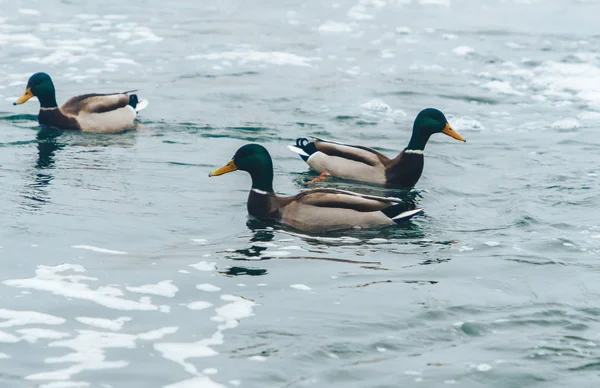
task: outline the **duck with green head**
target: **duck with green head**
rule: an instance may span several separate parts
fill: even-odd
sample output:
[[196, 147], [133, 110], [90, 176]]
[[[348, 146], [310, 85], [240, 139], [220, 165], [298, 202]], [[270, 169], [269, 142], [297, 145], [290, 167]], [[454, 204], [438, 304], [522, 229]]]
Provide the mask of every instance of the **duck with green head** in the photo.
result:
[[330, 189], [315, 189], [307, 190], [293, 196], [278, 196], [273, 189], [273, 166], [270, 154], [263, 146], [256, 144], [248, 144], [241, 147], [227, 164], [209, 174], [209, 176], [217, 176], [240, 170], [248, 172], [253, 180], [247, 203], [248, 213], [259, 219], [277, 221], [301, 231], [315, 233], [359, 227], [364, 228], [398, 224], [422, 213], [422, 209], [416, 209], [413, 205], [394, 198], [363, 195], [349, 191]]
[[384, 184], [391, 186], [411, 188], [417, 183], [422, 173], [424, 164], [424, 149], [431, 135], [438, 133], [443, 133], [455, 139], [465, 142], [464, 138], [451, 127], [443, 113], [437, 109], [429, 108], [421, 111], [414, 121], [412, 134], [408, 146], [394, 158], [390, 158], [380, 152], [373, 149], [359, 145], [351, 145], [315, 138], [311, 141], [305, 138], [296, 139], [296, 145], [288, 147], [293, 151], [297, 153], [309, 166], [322, 173], [321, 180], [326, 175], [331, 175], [336, 177], [361, 181]]
[[138, 112], [147, 106], [147, 100], [139, 99], [137, 95], [131, 93], [134, 91], [106, 94], [86, 94], [73, 97], [59, 107], [56, 101], [56, 94], [54, 84], [51, 78], [48, 74], [41, 72], [33, 74], [29, 79], [25, 91], [12, 105], [23, 104], [33, 97], [37, 97], [40, 103], [40, 110], [38, 116], [38, 120], [40, 124], [57, 127], [62, 129], [77, 130], [88, 132], [112, 133], [122, 131], [133, 125]]

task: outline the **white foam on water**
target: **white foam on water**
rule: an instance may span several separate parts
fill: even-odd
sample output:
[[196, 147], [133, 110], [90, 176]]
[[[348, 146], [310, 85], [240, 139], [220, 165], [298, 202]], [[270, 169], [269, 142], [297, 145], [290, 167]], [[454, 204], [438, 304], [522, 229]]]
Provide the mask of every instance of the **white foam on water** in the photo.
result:
[[49, 325], [59, 325], [65, 323], [66, 319], [47, 314], [31, 311], [21, 311], [5, 309], [0, 309], [0, 320], [5, 320], [4, 322], [0, 322], [0, 327], [9, 327], [29, 325], [36, 325], [40, 324]]
[[222, 330], [236, 327], [241, 319], [254, 315], [252, 309], [255, 304], [253, 301], [237, 296], [224, 294], [226, 295], [221, 295], [221, 299], [225, 301], [232, 302], [215, 309], [216, 315], [210, 319], [223, 324], [218, 327]]
[[54, 40], [50, 40], [49, 43], [54, 44], [61, 46], [67, 46], [62, 49], [67, 48], [71, 49], [75, 51], [85, 51], [92, 47], [105, 42], [105, 39], [87, 38], [80, 38], [78, 39], [70, 39]]
[[375, 349], [379, 352], [386, 352], [387, 350], [386, 348], [382, 347], [378, 347]]
[[499, 242], [493, 241], [488, 241], [484, 243], [486, 245], [492, 247], [499, 246], [500, 244]]
[[0, 359], [7, 359], [11, 358], [8, 354], [0, 352]]
[[119, 64], [124, 65], [141, 66], [141, 65], [132, 59], [128, 58], [111, 58], [106, 61], [107, 64]]
[[209, 302], [203, 301], [196, 301], [188, 304], [187, 303], [187, 308], [193, 310], [202, 310], [211, 307], [213, 304]]
[[189, 373], [194, 374], [198, 374], [196, 367], [185, 361], [189, 358], [211, 357], [216, 355], [219, 353], [211, 348], [212, 346], [221, 345], [223, 342], [223, 336], [221, 331], [217, 331], [212, 337], [189, 343], [160, 343], [154, 344], [154, 349], [161, 353], [163, 357], [180, 365]]
[[0, 343], [16, 343], [20, 341], [21, 339], [18, 337], [0, 330]]
[[179, 327], [171, 326], [173, 327], [165, 327], [138, 334], [137, 336], [139, 339], [148, 341], [153, 340], [158, 340], [168, 335], [176, 333], [179, 329]]
[[523, 95], [523, 93], [514, 89], [510, 83], [506, 81], [502, 81], [494, 80], [496, 81], [491, 81], [481, 86], [490, 90], [503, 94], [521, 96]]
[[202, 373], [206, 375], [211, 375], [216, 374], [218, 373], [218, 369], [214, 368], [207, 368], [203, 370]]
[[477, 371], [486, 372], [492, 369], [492, 367], [488, 364], [480, 364], [476, 366]]
[[368, 243], [375, 244], [382, 244], [387, 243], [390, 241], [384, 238], [373, 238], [369, 240], [367, 240]]
[[577, 129], [582, 127], [582, 125], [578, 119], [574, 118], [566, 118], [553, 122], [550, 127], [561, 130], [568, 130]]
[[336, 22], [328, 19], [325, 23], [318, 27], [318, 31], [325, 34], [332, 33], [350, 33], [353, 29], [351, 25], [344, 23]]
[[282, 257], [290, 255], [291, 253], [287, 251], [279, 250], [275, 250], [277, 251], [266, 251], [261, 254], [261, 257]]
[[113, 287], [100, 287], [95, 290], [85, 283], [81, 283], [82, 280], [98, 280], [95, 278], [78, 275], [62, 275], [63, 272], [70, 271], [80, 273], [86, 271], [81, 265], [71, 264], [63, 264], [55, 266], [48, 266], [40, 265], [36, 270], [36, 277], [25, 279], [12, 279], [4, 281], [4, 284], [12, 287], [30, 289], [50, 292], [55, 295], [61, 295], [66, 297], [90, 301], [106, 307], [118, 310], [136, 310], [149, 311], [158, 310], [158, 307], [150, 303], [142, 303], [120, 297], [123, 292]]
[[524, 47], [524, 46], [515, 42], [506, 42], [505, 45], [506, 47], [514, 49], [520, 49]]
[[[35, 49], [45, 49], [46, 47], [43, 41], [39, 38], [32, 34], [14, 33], [6, 34], [0, 33], [0, 45], [5, 44], [12, 44], [18, 47], [23, 47]], [[32, 74], [30, 74], [26, 77], [28, 77]]]
[[432, 5], [439, 6], [450, 7], [451, 3], [451, 1], [449, 0], [418, 0], [419, 3], [423, 5]]
[[360, 107], [366, 110], [379, 113], [389, 113], [393, 110], [390, 106], [380, 99], [374, 99], [370, 101], [360, 105]]
[[51, 31], [72, 32], [76, 32], [80, 25], [69, 23], [41, 23], [37, 26], [39, 26], [40, 31], [45, 32]]
[[283, 249], [281, 250], [305, 250], [302, 247], [298, 246], [286, 246], [281, 248]]
[[241, 66], [250, 62], [259, 62], [276, 65], [287, 65], [305, 67], [313, 67], [312, 62], [320, 60], [318, 57], [303, 57], [295, 54], [283, 52], [277, 52], [273, 51], [269, 52], [251, 51], [231, 51], [225, 52], [196, 55], [191, 55], [186, 58], [191, 60], [195, 59], [214, 60], [237, 60]]
[[366, 8], [363, 4], [358, 4], [354, 6], [347, 12], [347, 16], [352, 19], [360, 21], [373, 19], [374, 15], [371, 14], [366, 12]]
[[209, 242], [208, 241], [207, 239], [203, 239], [200, 238], [196, 239], [192, 239], [190, 240], [200, 245], [205, 245]]
[[253, 242], [252, 246], [253, 245], [257, 247], [261, 247], [270, 248], [278, 247], [280, 246], [272, 242], [258, 241], [257, 242]]
[[249, 360], [257, 361], [262, 362], [266, 361], [268, 359], [265, 356], [256, 355], [248, 357]]
[[77, 321], [87, 325], [102, 329], [114, 331], [120, 331], [125, 323], [130, 321], [133, 319], [130, 317], [120, 317], [114, 320], [107, 319], [103, 318], [83, 317], [75, 317]]
[[81, 249], [88, 250], [96, 252], [103, 253], [118, 255], [124, 255], [128, 253], [126, 252], [114, 250], [98, 247], [87, 245], [75, 245], [71, 248], [77, 249]]
[[49, 329], [37, 328], [26, 328], [17, 330], [18, 333], [21, 334], [21, 339], [25, 341], [30, 343], [34, 343], [41, 339], [46, 339], [53, 340], [65, 338], [71, 335], [68, 333]]
[[152, 32], [150, 28], [140, 26], [133, 32], [133, 36], [137, 38], [129, 41], [128, 44], [140, 44], [150, 42], [159, 42], [165, 39], [156, 35]]
[[123, 360], [115, 361], [105, 361], [106, 356], [103, 349], [118, 348], [126, 348], [131, 349], [136, 347], [135, 340], [137, 336], [129, 334], [109, 333], [81, 330], [76, 337], [68, 340], [57, 341], [48, 343], [48, 347], [58, 347], [72, 349], [73, 353], [68, 353], [62, 356], [46, 358], [44, 363], [51, 364], [75, 363], [67, 368], [52, 371], [35, 373], [25, 377], [26, 380], [32, 380], [36, 381], [45, 380], [69, 380], [75, 375], [85, 370], [106, 370], [126, 367], [129, 363]]
[[237, 380], [230, 380], [229, 383], [234, 386], [238, 386], [241, 385], [241, 381]]
[[362, 240], [354, 237], [345, 236], [339, 237], [322, 237], [303, 234], [283, 230], [279, 232], [286, 234], [301, 238], [307, 240], [312, 240], [330, 242], [334, 243], [357, 244], [362, 243]]
[[202, 261], [195, 264], [188, 265], [200, 271], [214, 271], [218, 268], [215, 262], [212, 262]]
[[20, 9], [17, 11], [21, 14], [26, 15], [36, 16], [40, 15], [40, 11], [36, 9]]
[[305, 285], [301, 284], [293, 284], [289, 287], [296, 289], [306, 291], [310, 291], [311, 289], [311, 288]]
[[113, 14], [109, 14], [107, 15], [103, 15], [103, 18], [109, 20], [124, 20], [128, 18], [128, 16], [126, 15]]
[[199, 376], [191, 379], [171, 384], [164, 386], [164, 388], [226, 388], [226, 386], [217, 383], [212, 380], [206, 376]]
[[453, 52], [457, 55], [464, 56], [472, 53], [475, 51], [474, 49], [468, 46], [460, 46], [455, 48], [454, 47]]
[[[458, 36], [454, 34], [442, 34], [442, 38], [446, 40], [454, 40], [458, 39]], [[465, 46], [464, 46], [462, 47], [467, 47]]]
[[202, 291], [211, 292], [216, 292], [221, 290], [222, 289], [218, 287], [208, 283], [204, 283], [196, 286], [197, 289]]
[[588, 111], [587, 111], [580, 113], [578, 116], [579, 119], [584, 120], [600, 120], [600, 112]]
[[[112, 361], [106, 361], [105, 349], [113, 349], [117, 348], [132, 349], [137, 348], [137, 340], [156, 340], [177, 331], [178, 327], [165, 327], [153, 331], [137, 334], [125, 334], [109, 332], [100, 332], [88, 330], [79, 330], [77, 337], [66, 340], [50, 342], [47, 346], [51, 348], [55, 347], [71, 349], [74, 351], [58, 357], [51, 357], [44, 360], [46, 364], [55, 364], [72, 363], [73, 365], [62, 369], [46, 372], [42, 372], [26, 376], [26, 380], [43, 380], [68, 381], [75, 375], [86, 370], [104, 370], [127, 367], [128, 362], [124, 360]], [[50, 333], [45, 333], [47, 339]]]
[[134, 287], [129, 286], [125, 288], [130, 292], [147, 294], [159, 296], [169, 297], [171, 298], [175, 296], [179, 290], [177, 286], [174, 285], [172, 280], [165, 280], [155, 284], [148, 284], [140, 286]]
[[471, 251], [475, 248], [472, 248], [466, 245], [459, 247], [459, 252]]
[[565, 63], [552, 61], [548, 61], [534, 69], [536, 77], [532, 79], [532, 84], [537, 87], [545, 89], [543, 94], [547, 96], [556, 96], [565, 98], [575, 96], [591, 103], [596, 107], [600, 107], [600, 68], [592, 64], [586, 63]]
[[56, 381], [58, 382], [53, 382], [39, 385], [39, 388], [81, 388], [90, 387], [90, 383], [86, 382], [66, 381]]
[[239, 320], [253, 315], [252, 308], [256, 303], [238, 296], [225, 294], [220, 296], [222, 301], [230, 302], [215, 309], [216, 315], [210, 319], [219, 323], [217, 330], [211, 337], [203, 339], [199, 341], [188, 343], [160, 343], [154, 344], [154, 348], [161, 353], [163, 357], [179, 364], [189, 373], [195, 374], [199, 374], [195, 366], [187, 362], [187, 358], [208, 357], [214, 356], [219, 353], [211, 347], [223, 344], [223, 331], [238, 326]]
[[465, 130], [476, 131], [480, 131], [485, 128], [479, 121], [471, 117], [467, 116], [463, 116], [456, 118], [452, 119], [452, 127], [456, 130]]

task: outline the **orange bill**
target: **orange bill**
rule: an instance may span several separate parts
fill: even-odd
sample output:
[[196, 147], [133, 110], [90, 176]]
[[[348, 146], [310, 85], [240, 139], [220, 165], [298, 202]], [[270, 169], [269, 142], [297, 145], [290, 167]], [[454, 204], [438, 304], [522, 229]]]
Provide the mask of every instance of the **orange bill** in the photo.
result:
[[237, 167], [233, 161], [234, 160], [230, 160], [227, 164], [215, 170], [209, 174], [209, 177], [223, 175], [237, 170]]
[[23, 94], [17, 99], [15, 105], [18, 104], [22, 104], [29, 100], [29, 99], [33, 97], [33, 94], [30, 88], [27, 88]]
[[446, 123], [446, 125], [443, 131], [441, 132], [451, 137], [460, 141], [466, 142], [466, 140], [457, 132], [451, 127], [449, 123]]

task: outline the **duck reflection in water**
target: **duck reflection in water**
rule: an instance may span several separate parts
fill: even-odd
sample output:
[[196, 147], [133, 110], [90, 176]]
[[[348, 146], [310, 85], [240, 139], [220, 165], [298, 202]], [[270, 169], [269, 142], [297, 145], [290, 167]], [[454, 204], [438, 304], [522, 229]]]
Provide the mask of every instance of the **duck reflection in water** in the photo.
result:
[[42, 128], [37, 133], [36, 137], [38, 153], [32, 174], [32, 182], [27, 185], [22, 196], [27, 199], [26, 207], [32, 210], [40, 210], [43, 204], [49, 202], [49, 195], [45, 188], [51, 183], [55, 176], [51, 172], [55, 166], [55, 152], [60, 149], [64, 148], [65, 144], [58, 141], [59, 137], [63, 131], [53, 128]]

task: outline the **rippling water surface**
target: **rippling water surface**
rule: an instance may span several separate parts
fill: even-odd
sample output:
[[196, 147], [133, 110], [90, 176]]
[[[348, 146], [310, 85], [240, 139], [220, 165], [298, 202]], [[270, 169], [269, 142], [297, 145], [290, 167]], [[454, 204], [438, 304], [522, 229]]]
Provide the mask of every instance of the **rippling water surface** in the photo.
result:
[[[600, 61], [597, 23], [600, 1], [473, 0], [201, 1], [0, 1], [0, 280], [0, 386], [5, 387], [358, 387], [459, 386], [463, 387], [596, 386], [600, 383], [599, 181]], [[316, 176], [285, 146], [300, 136], [310, 135], [372, 146], [393, 156], [407, 144], [414, 116], [424, 107], [439, 107], [468, 142], [463, 144], [438, 134], [427, 145], [425, 173], [411, 194], [427, 214], [399, 228], [307, 236], [248, 220], [245, 203], [250, 180], [243, 172], [209, 179], [208, 172], [226, 162], [241, 144], [258, 141], [269, 149], [275, 161], [275, 188], [287, 195], [305, 188], [305, 181]], [[36, 121], [38, 102], [12, 107], [30, 75], [40, 70], [52, 74], [60, 102], [79, 93], [136, 89], [150, 101], [137, 130], [111, 136], [40, 129]], [[320, 185], [390, 195], [378, 187], [330, 179]]]

